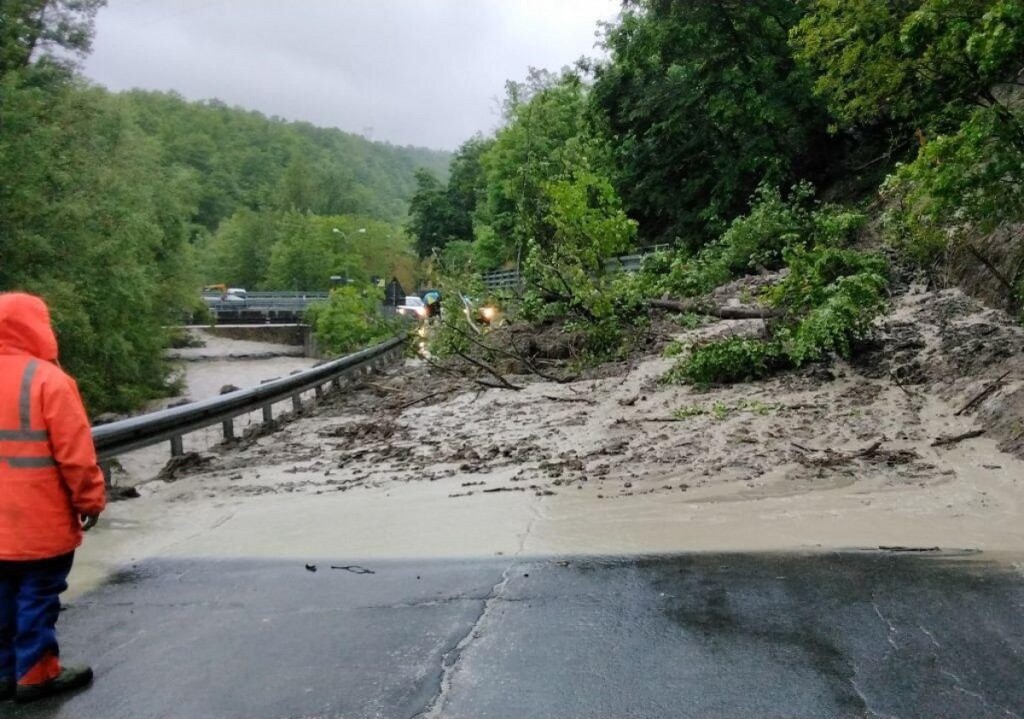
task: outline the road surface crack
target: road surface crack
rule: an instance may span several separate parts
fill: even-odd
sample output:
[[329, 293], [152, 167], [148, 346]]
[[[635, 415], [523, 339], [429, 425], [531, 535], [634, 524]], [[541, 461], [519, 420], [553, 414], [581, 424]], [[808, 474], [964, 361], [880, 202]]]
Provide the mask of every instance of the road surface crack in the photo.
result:
[[538, 518], [534, 515], [520, 539], [519, 548], [509, 564], [504, 570], [499, 580], [483, 599], [481, 610], [469, 629], [455, 645], [442, 653], [441, 662], [441, 676], [436, 693], [424, 710], [413, 715], [411, 719], [435, 719], [442, 717], [452, 686], [453, 679], [463, 655], [470, 644], [480, 636], [480, 630], [495, 603], [502, 600], [502, 595], [512, 576], [512, 571], [518, 563], [519, 557], [524, 550], [526, 542]]
[[514, 561], [505, 568], [500, 579], [483, 600], [481, 610], [470, 628], [454, 646], [444, 652], [441, 659], [442, 671], [437, 692], [425, 709], [413, 715], [412, 719], [434, 719], [441, 716], [451, 689], [453, 677], [463, 653], [472, 642], [479, 637], [479, 629], [485, 621], [492, 606], [500, 597], [510, 579], [512, 570], [517, 565]]

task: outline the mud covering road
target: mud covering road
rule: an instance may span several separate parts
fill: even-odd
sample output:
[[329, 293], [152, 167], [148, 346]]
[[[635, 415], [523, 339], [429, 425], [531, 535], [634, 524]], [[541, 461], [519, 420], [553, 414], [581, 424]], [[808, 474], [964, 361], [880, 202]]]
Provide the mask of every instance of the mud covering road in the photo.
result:
[[[229, 445], [199, 446], [188, 467], [138, 481], [139, 499], [112, 504], [78, 555], [62, 624], [68, 657], [92, 659], [100, 672], [96, 688], [65, 705], [36, 708], [24, 716], [127, 717], [1022, 717], [1024, 522], [1024, 329], [952, 291], [901, 296], [857, 362], [820, 365], [754, 383], [702, 390], [659, 382], [675, 360], [641, 355], [568, 384], [514, 376], [522, 390], [484, 389], [411, 360], [348, 387], [269, 434], [256, 433]], [[675, 328], [679, 342], [762, 331], [758, 320]], [[944, 548], [944, 552], [878, 553], [878, 547]], [[358, 563], [375, 574], [329, 569]]]
[[873, 717], [986, 719], [1024, 715], [1024, 624], [1019, 620], [1024, 584], [1019, 568], [952, 553], [897, 553], [878, 551], [787, 555], [689, 555], [668, 557], [381, 561], [328, 558], [315, 561], [315, 573], [296, 561], [154, 559], [118, 574], [106, 585], [72, 602], [62, 617], [65, 656], [93, 660], [97, 683], [83, 694], [21, 708], [5, 704], [4, 717], [138, 719], [149, 717], [277, 719], [282, 717], [504, 719], [666, 717], [851, 718]]

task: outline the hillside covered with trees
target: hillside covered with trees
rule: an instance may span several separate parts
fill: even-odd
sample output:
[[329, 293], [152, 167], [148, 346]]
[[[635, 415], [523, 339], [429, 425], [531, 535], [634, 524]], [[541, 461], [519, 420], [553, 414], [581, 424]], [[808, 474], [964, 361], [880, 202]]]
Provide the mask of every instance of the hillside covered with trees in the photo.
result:
[[401, 226], [416, 185], [414, 171], [423, 166], [445, 176], [448, 153], [371, 142], [356, 135], [268, 117], [211, 101], [196, 104], [173, 94], [138, 91], [116, 94], [91, 85], [75, 73], [75, 62], [90, 49], [93, 19], [103, 0], [14, 0], [0, 5], [0, 291], [17, 289], [41, 294], [51, 305], [61, 344], [61, 362], [78, 378], [91, 412], [124, 410], [165, 392], [168, 373], [161, 356], [168, 340], [166, 326], [176, 324], [196, 306], [200, 284], [219, 282], [252, 288], [324, 290], [332, 273], [358, 279], [396, 274], [411, 282], [415, 259]]
[[[585, 332], [588, 357], [601, 358], [624, 353], [649, 322], [651, 307], [687, 309], [696, 320], [713, 308], [703, 298], [722, 284], [749, 274], [778, 278], [744, 311], [770, 320], [764, 337], [713, 341], [684, 352], [669, 379], [700, 384], [744, 380], [854, 350], [886, 307], [893, 280], [920, 279], [938, 287], [957, 282], [1016, 314], [1024, 298], [1024, 246], [1020, 239], [1024, 177], [1024, 3], [1019, 0], [625, 0], [619, 20], [603, 30], [607, 59], [581, 62], [558, 73], [533, 71], [526, 82], [507, 84], [504, 126], [491, 137], [473, 137], [454, 155], [448, 181], [420, 172], [409, 225], [421, 255], [435, 255], [452, 278], [504, 266], [521, 268], [524, 285], [521, 317]], [[635, 276], [608, 275], [603, 260], [633, 248], [667, 243], [674, 249], [654, 255]], [[437, 350], [469, 351], [465, 338], [452, 334], [438, 338]]]
[[[216, 282], [266, 289], [325, 289], [331, 274], [360, 280], [395, 273], [407, 284], [416, 275], [414, 251], [446, 275], [437, 279], [451, 287], [500, 266], [521, 268], [525, 289], [517, 316], [585, 333], [587, 358], [613, 357], [627, 349], [657, 303], [707, 311], [707, 293], [740, 276], [776, 277], [748, 310], [772, 318], [765, 336], [708, 343], [681, 355], [674, 380], [704, 383], [755, 377], [855, 349], [887, 305], [894, 282], [916, 277], [937, 286], [956, 282], [1015, 314], [1021, 309], [1024, 255], [1019, 228], [1024, 215], [1024, 77], [1024, 0], [625, 0], [620, 18], [604, 28], [605, 57], [558, 71], [532, 70], [525, 81], [507, 83], [503, 126], [491, 136], [470, 138], [454, 155], [371, 143], [355, 136], [162, 93], [103, 91], [75, 75], [73, 61], [90, 47], [91, 19], [103, 0], [17, 0], [3, 4], [0, 31], [0, 288], [37, 291], [52, 303], [68, 367], [80, 377], [92, 411], [129, 407], [163, 390], [165, 331], [193, 303], [198, 285]], [[632, 276], [606, 274], [606, 258], [655, 243], [671, 245]], [[438, 348], [466, 342], [441, 334]]]

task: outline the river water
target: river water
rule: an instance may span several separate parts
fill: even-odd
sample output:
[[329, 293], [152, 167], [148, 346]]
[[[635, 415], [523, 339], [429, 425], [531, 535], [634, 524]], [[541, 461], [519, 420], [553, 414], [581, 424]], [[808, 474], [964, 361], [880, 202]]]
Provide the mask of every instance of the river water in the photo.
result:
[[[184, 401], [198, 401], [217, 396], [230, 385], [239, 388], [247, 388], [312, 367], [318, 360], [303, 356], [303, 347], [271, 343], [230, 339], [213, 335], [202, 329], [190, 329], [190, 333], [203, 342], [203, 346], [172, 351], [171, 355], [181, 373], [184, 383], [182, 395], [151, 403], [145, 411], [155, 411]], [[121, 469], [115, 469], [114, 484], [133, 485], [154, 479], [170, 458], [170, 448], [168, 443], [145, 448], [119, 457]], [[203, 451], [222, 441], [222, 428], [217, 425], [184, 436], [184, 451]], [[236, 434], [240, 435], [251, 425], [263, 421], [260, 411], [238, 417], [235, 421]], [[275, 407], [275, 413], [292, 408], [289, 401]]]

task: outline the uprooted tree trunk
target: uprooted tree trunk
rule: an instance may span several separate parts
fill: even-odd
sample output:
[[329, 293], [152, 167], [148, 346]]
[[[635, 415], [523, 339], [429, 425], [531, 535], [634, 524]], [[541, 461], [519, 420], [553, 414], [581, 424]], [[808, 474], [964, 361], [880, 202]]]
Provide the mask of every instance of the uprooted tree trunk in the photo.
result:
[[784, 313], [781, 309], [762, 307], [740, 307], [716, 305], [702, 298], [696, 298], [684, 300], [656, 299], [652, 298], [645, 301], [651, 307], [676, 312], [701, 314], [723, 319], [739, 320], [744, 319], [767, 319], [781, 317]]

